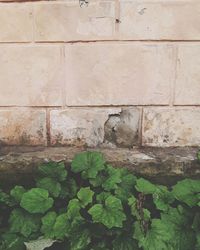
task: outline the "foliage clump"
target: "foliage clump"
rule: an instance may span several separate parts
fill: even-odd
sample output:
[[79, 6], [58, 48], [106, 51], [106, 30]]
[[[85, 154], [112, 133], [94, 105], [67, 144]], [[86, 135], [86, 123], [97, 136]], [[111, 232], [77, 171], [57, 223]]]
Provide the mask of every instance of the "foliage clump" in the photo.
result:
[[143, 178], [138, 178], [124, 168], [114, 168], [105, 162], [103, 155], [97, 152], [84, 152], [75, 156], [70, 169], [66, 169], [64, 163], [49, 162], [38, 167], [35, 184], [30, 187], [15, 186], [8, 193], [0, 189], [0, 250], [41, 250], [45, 249], [74, 250], [180, 250], [200, 250], [200, 180], [187, 179], [180, 181], [173, 187], [168, 187], [154, 184]]

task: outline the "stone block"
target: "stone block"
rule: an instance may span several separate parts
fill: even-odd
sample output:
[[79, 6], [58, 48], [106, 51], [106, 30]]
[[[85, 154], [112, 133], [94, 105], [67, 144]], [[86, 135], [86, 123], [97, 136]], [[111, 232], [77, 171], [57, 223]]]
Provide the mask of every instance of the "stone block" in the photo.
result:
[[186, 1], [180, 0], [167, 1], [165, 0], [158, 0], [154, 1], [148, 0], [137, 1], [125, 0], [120, 0], [120, 12], [119, 35], [120, 39], [125, 40], [125, 39], [136, 40], [200, 40], [200, 2], [195, 0]]
[[172, 146], [170, 147], [179, 146], [200, 146], [200, 109], [198, 108], [193, 109], [187, 108], [184, 109], [160, 108], [155, 109], [151, 108], [147, 108], [144, 110], [143, 127], [143, 146], [167, 147]]
[[22, 5], [14, 3], [10, 3], [8, 4], [4, 3], [0, 3], [0, 43], [3, 42], [29, 42], [33, 40], [33, 13], [32, 8], [30, 5], [26, 4], [22, 4]]
[[52, 110], [50, 113], [50, 123], [51, 145], [68, 145], [81, 146], [85, 145], [95, 147], [103, 143], [104, 141], [104, 128], [105, 124], [109, 117], [109, 115], [119, 114], [122, 109], [101, 109], [95, 108], [91, 109], [83, 108], [71, 108], [73, 109], [57, 110]]
[[0, 106], [62, 106], [63, 102], [62, 101], [64, 77], [62, 54], [61, 48], [57, 45], [47, 46], [39, 45], [35, 46], [19, 45], [5, 45], [0, 47]]
[[200, 56], [199, 58], [200, 50], [200, 44], [196, 43], [191, 43], [189, 44], [178, 44], [177, 65], [176, 69], [177, 67], [175, 90], [175, 102], [174, 100], [175, 105], [200, 105]]
[[166, 44], [146, 43], [113, 43], [96, 43], [82, 44], [66, 45], [66, 61], [67, 89], [66, 87], [67, 98], [66, 102], [68, 106], [100, 105], [166, 105], [170, 103], [170, 90], [172, 82], [174, 78], [175, 61], [173, 45]]
[[114, 36], [115, 22], [115, 5], [114, 1], [89, 1], [89, 4], [81, 7], [78, 0], [76, 1], [67, 1], [60, 3], [45, 3], [39, 4], [35, 6], [35, 39], [38, 41], [66, 41], [89, 40], [99, 40], [110, 39]]
[[10, 109], [6, 108], [0, 108], [0, 145], [29, 145], [33, 146], [40, 145], [46, 145], [46, 114], [45, 110], [36, 109], [20, 108], [14, 108]]

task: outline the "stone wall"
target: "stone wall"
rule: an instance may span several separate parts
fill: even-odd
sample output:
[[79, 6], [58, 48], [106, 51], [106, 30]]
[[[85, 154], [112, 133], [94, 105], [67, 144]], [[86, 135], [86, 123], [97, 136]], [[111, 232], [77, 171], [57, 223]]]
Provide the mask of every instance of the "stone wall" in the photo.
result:
[[61, 145], [92, 146], [131, 147], [139, 145], [164, 147], [169, 146], [199, 146], [200, 140], [200, 0], [89, 0], [89, 4], [80, 6], [78, 0], [13, 2], [1, 0], [0, 7], [0, 145], [37, 145], [56, 146]]

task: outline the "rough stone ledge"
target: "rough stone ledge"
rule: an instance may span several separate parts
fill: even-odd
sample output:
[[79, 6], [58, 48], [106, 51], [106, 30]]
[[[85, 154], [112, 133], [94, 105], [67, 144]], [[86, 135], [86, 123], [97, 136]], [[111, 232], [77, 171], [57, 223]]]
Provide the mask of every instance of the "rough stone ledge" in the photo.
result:
[[198, 148], [185, 147], [183, 148], [145, 148], [123, 149], [104, 149], [100, 148], [92, 149], [68, 147], [4, 147], [0, 149], [0, 182], [12, 183], [26, 176], [29, 178], [33, 175], [37, 165], [42, 162], [47, 161], [65, 161], [67, 167], [69, 166], [74, 155], [82, 151], [89, 150], [101, 151], [105, 156], [106, 160], [114, 166], [129, 168], [134, 173], [148, 178], [157, 180], [157, 182], [165, 184], [172, 183], [176, 180], [186, 177], [196, 178], [200, 178], [200, 161], [199, 163], [196, 156], [197, 154]]

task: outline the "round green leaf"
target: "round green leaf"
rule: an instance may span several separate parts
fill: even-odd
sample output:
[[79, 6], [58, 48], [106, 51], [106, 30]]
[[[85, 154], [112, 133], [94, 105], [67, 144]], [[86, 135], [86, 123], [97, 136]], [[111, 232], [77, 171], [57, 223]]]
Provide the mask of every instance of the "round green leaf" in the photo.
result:
[[81, 206], [84, 208], [85, 207], [92, 202], [92, 200], [94, 193], [90, 188], [91, 187], [87, 187], [85, 188], [81, 188], [79, 192], [78, 191], [77, 195], [81, 203]]
[[19, 235], [10, 233], [5, 233], [5, 234], [0, 236], [2, 236], [2, 241], [0, 243], [1, 244], [0, 247], [1, 250], [25, 250], [24, 239], [24, 237], [20, 237]]
[[29, 214], [22, 209], [14, 209], [11, 214], [9, 219], [10, 231], [10, 232], [15, 233], [19, 233], [25, 237], [29, 237], [32, 233], [34, 233], [38, 231], [40, 227], [40, 217], [37, 216], [39, 215], [35, 215]]
[[20, 204], [22, 208], [23, 208], [29, 212], [30, 213], [44, 213], [52, 207], [54, 202], [52, 198], [49, 198], [49, 194], [47, 190], [39, 188], [33, 188], [27, 192], [23, 194], [22, 199]]
[[91, 215], [94, 222], [98, 222], [103, 224], [110, 229], [110, 228], [117, 227], [122, 227], [123, 225], [123, 221], [126, 220], [126, 217], [123, 211], [121, 201], [113, 196], [109, 196], [105, 201], [105, 205], [99, 204], [94, 205], [89, 211], [88, 211]]
[[61, 184], [55, 180], [51, 178], [47, 177], [43, 178], [37, 181], [36, 186], [37, 184], [37, 187], [45, 189], [54, 197], [58, 197], [61, 191]]
[[26, 192], [25, 188], [22, 186], [16, 186], [10, 191], [10, 195], [18, 202], [20, 202], [24, 193]]
[[47, 238], [54, 238], [55, 236], [53, 228], [56, 221], [57, 216], [56, 212], [48, 212], [42, 219], [42, 224], [41, 231], [45, 236]]
[[58, 181], [62, 181], [66, 180], [67, 174], [68, 174], [66, 168], [65, 169], [65, 164], [62, 162], [59, 163], [55, 162], [48, 162], [50, 163], [45, 163], [40, 166], [39, 165], [38, 171], [39, 175], [44, 177], [48, 177], [56, 179]]
[[182, 202], [185, 202], [188, 206], [192, 207], [198, 205], [199, 200], [200, 188], [200, 180], [196, 180], [187, 179], [180, 181], [174, 186], [173, 185], [173, 190], [172, 192], [176, 199]]
[[97, 152], [82, 152], [84, 153], [77, 154], [72, 162], [72, 164], [71, 168], [74, 173], [77, 173], [82, 172], [82, 176], [84, 179], [91, 178], [95, 178], [100, 170], [102, 170], [105, 168], [104, 164], [106, 163], [102, 154]]

